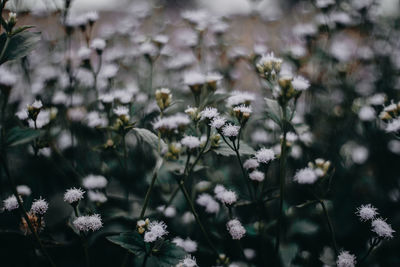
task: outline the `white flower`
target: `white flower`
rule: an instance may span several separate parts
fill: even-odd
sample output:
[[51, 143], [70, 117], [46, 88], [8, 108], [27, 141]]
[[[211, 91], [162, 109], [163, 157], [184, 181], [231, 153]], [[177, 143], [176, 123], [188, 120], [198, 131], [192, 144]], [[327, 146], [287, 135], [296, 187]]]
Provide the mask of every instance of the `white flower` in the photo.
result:
[[73, 221], [73, 225], [80, 231], [88, 232], [90, 230], [94, 231], [98, 230], [103, 226], [101, 218], [99, 214], [93, 214], [95, 215], [81, 216], [80, 216]]
[[256, 66], [260, 70], [265, 68], [265, 66], [274, 65], [278, 66], [279, 68], [282, 63], [284, 61], [280, 58], [275, 57], [274, 53], [272, 52], [262, 56], [259, 60]]
[[148, 231], [145, 233], [144, 240], [146, 242], [153, 242], [159, 238], [169, 233], [166, 230], [167, 227], [165, 223], [161, 221], [160, 222], [156, 221], [154, 221], [150, 223], [148, 227]]
[[360, 120], [365, 121], [371, 121], [375, 119], [376, 117], [376, 113], [374, 109], [370, 106], [364, 106], [359, 110], [358, 115], [360, 119]]
[[237, 195], [234, 191], [230, 190], [226, 190], [223, 186], [217, 185], [214, 190], [217, 199], [221, 201], [223, 203], [227, 205], [231, 205], [237, 201]]
[[175, 237], [172, 242], [176, 244], [178, 246], [183, 248], [186, 252], [191, 253], [196, 252], [197, 250], [197, 242], [194, 241], [189, 238], [185, 239], [185, 240], [179, 237]]
[[200, 115], [202, 120], [206, 119], [210, 120], [219, 116], [219, 113], [217, 109], [212, 107], [206, 107], [202, 112], [201, 110]]
[[243, 167], [248, 170], [251, 169], [255, 169], [260, 166], [259, 165], [258, 161], [256, 159], [250, 158], [252, 159], [248, 159], [243, 163]]
[[256, 255], [256, 253], [254, 249], [249, 248], [245, 248], [243, 251], [246, 258], [247, 259], [249, 260], [253, 259]]
[[260, 182], [264, 180], [265, 178], [265, 177], [264, 173], [256, 170], [254, 171], [249, 174], [249, 178], [252, 180]]
[[395, 232], [392, 228], [386, 221], [381, 218], [376, 218], [378, 219], [374, 219], [371, 224], [372, 228], [373, 233], [374, 232], [380, 237], [384, 238], [389, 239], [393, 238], [393, 233]]
[[108, 183], [107, 179], [104, 177], [100, 175], [96, 175], [90, 174], [84, 178], [82, 183], [84, 188], [93, 190], [94, 189], [101, 189], [106, 187]]
[[347, 251], [342, 251], [338, 256], [336, 263], [338, 267], [354, 267], [356, 263], [356, 257], [352, 254], [351, 254]]
[[99, 96], [99, 100], [103, 102], [104, 103], [112, 103], [114, 100], [114, 95], [112, 94], [103, 94]]
[[292, 85], [294, 89], [299, 91], [303, 91], [307, 90], [310, 86], [310, 84], [308, 80], [301, 76], [295, 76], [292, 81]]
[[18, 185], [16, 189], [17, 189], [18, 194], [22, 196], [30, 196], [31, 194], [31, 189], [26, 185]]
[[106, 44], [105, 40], [99, 38], [95, 38], [97, 39], [92, 40], [90, 47], [95, 50], [101, 51], [105, 49]]
[[397, 118], [393, 120], [388, 123], [385, 129], [386, 132], [398, 132], [400, 129], [400, 119], [398, 118]]
[[263, 163], [267, 164], [268, 163], [272, 160], [275, 159], [275, 154], [273, 150], [272, 149], [262, 148], [256, 152], [255, 157], [259, 163]]
[[313, 184], [318, 178], [317, 174], [315, 172], [312, 168], [306, 167], [308, 168], [301, 169], [297, 171], [294, 177], [294, 181], [298, 182], [300, 184]]
[[241, 239], [245, 234], [246, 232], [245, 228], [243, 227], [240, 221], [236, 219], [231, 219], [233, 220], [228, 221], [227, 225], [227, 229], [231, 235], [232, 237], [232, 239], [237, 240]]
[[76, 203], [82, 199], [83, 199], [83, 194], [84, 196], [85, 191], [80, 188], [71, 188], [66, 191], [64, 195], [64, 201], [70, 204]]
[[150, 243], [156, 241], [157, 237], [155, 233], [151, 232], [146, 232], [144, 236], [144, 240], [146, 243]]
[[226, 121], [226, 119], [222, 117], [214, 117], [212, 121], [210, 122], [210, 126], [218, 130], [219, 129], [225, 125]]
[[182, 137], [181, 144], [184, 146], [188, 147], [190, 149], [194, 149], [199, 147], [201, 143], [199, 139], [200, 138], [198, 138], [194, 136], [185, 136], [183, 139]]
[[17, 209], [19, 206], [17, 199], [14, 195], [12, 195], [7, 198], [8, 199], [3, 200], [3, 203], [4, 207], [7, 211], [11, 211]]
[[90, 22], [92, 23], [98, 20], [99, 16], [98, 12], [96, 11], [89, 11], [91, 12], [87, 12], [85, 15], [86, 19]]
[[224, 136], [229, 137], [236, 137], [238, 135], [240, 127], [232, 124], [227, 124], [222, 128], [222, 132]]
[[378, 213], [376, 208], [370, 204], [366, 204], [368, 205], [362, 205], [358, 208], [357, 209], [356, 213], [360, 218], [361, 221], [366, 221], [374, 219]]
[[28, 111], [25, 109], [23, 109], [14, 114], [21, 120], [26, 120], [28, 117]]
[[184, 74], [184, 84], [191, 86], [198, 85], [202, 85], [206, 81], [204, 75], [198, 72], [191, 71]]
[[241, 104], [245, 104], [248, 105], [253, 101], [255, 100], [255, 96], [253, 93], [241, 91], [236, 91], [232, 92], [230, 97], [227, 100], [227, 106], [232, 107], [232, 106], [236, 106]]
[[179, 127], [188, 125], [191, 121], [188, 116], [184, 114], [179, 113], [177, 114], [172, 116], [166, 117], [161, 118], [154, 122], [152, 127], [156, 130], [171, 130], [169, 131], [177, 130]]
[[167, 206], [169, 207], [165, 208], [165, 205], [160, 205], [162, 206], [157, 207], [157, 210], [164, 214], [166, 218], [171, 218], [175, 217], [177, 212], [175, 207]]
[[335, 4], [335, 1], [333, 0], [317, 0], [316, 3], [315, 3], [318, 8], [326, 8], [330, 6]]
[[176, 265], [178, 267], [196, 267], [198, 266], [194, 257], [193, 258], [189, 255], [187, 256]]
[[91, 54], [92, 52], [93, 51], [86, 47], [81, 47], [78, 51], [78, 58], [80, 58], [82, 60], [86, 60], [90, 59]]
[[40, 198], [36, 200], [32, 203], [31, 210], [31, 212], [37, 215], [43, 215], [47, 212], [48, 208], [48, 204], [44, 199]]
[[35, 100], [31, 106], [32, 107], [36, 109], [41, 109], [43, 106], [42, 102], [40, 101], [42, 100]]
[[119, 106], [113, 109], [114, 113], [118, 116], [127, 116], [129, 112], [128, 108], [124, 106]]
[[107, 198], [105, 194], [103, 193], [102, 192], [89, 190], [88, 193], [88, 197], [90, 201], [100, 203], [105, 203], [107, 200]]
[[208, 213], [213, 213], [217, 214], [219, 211], [220, 207], [218, 202], [214, 200], [214, 198], [210, 195], [206, 193], [203, 193], [199, 195], [196, 201], [197, 204], [201, 206], [205, 207], [205, 211]]

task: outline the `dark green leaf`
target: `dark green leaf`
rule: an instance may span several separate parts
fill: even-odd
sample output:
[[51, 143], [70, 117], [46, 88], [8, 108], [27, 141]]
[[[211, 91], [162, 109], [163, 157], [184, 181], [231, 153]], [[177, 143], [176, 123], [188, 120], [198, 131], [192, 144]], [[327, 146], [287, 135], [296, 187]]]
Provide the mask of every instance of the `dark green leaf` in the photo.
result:
[[160, 140], [160, 149], [162, 150], [166, 148], [167, 147], [165, 143], [162, 139], [159, 139], [157, 135], [156, 135], [152, 132], [146, 129], [142, 128], [135, 128], [133, 129], [136, 133], [142, 140], [150, 145], [153, 149], [158, 150], [158, 145]]
[[183, 249], [168, 241], [164, 241], [161, 246], [158, 250], [153, 250], [148, 260], [148, 265], [146, 266], [163, 267], [168, 267], [177, 265], [187, 254]]
[[28, 143], [42, 135], [42, 131], [29, 128], [25, 128], [15, 127], [9, 131], [7, 138], [7, 145], [10, 146], [15, 146], [24, 144]]
[[[1, 64], [7, 61], [14, 60], [23, 57], [27, 55], [35, 48], [37, 44], [40, 40], [40, 33], [36, 32], [22, 32], [13, 36], [12, 36], [6, 49], [3, 57], [0, 62]], [[6, 42], [6, 35], [2, 34], [0, 37], [0, 50], [3, 48]]]
[[126, 249], [130, 252], [134, 254], [139, 256], [140, 255], [146, 253], [145, 248], [145, 243], [143, 240], [143, 238], [139, 233], [135, 232], [125, 232], [127, 233], [122, 233], [118, 235], [112, 236], [107, 237], [108, 240]]
[[18, 28], [11, 33], [14, 35], [15, 35], [24, 31], [31, 28], [34, 28], [34, 26], [30, 25], [25, 25], [27, 26], [23, 26]]
[[[224, 156], [235, 156], [236, 154], [226, 143], [222, 142], [220, 142], [219, 147], [213, 150], [216, 154]], [[251, 155], [255, 154], [255, 150], [245, 143], [241, 142], [239, 151], [240, 155]]]

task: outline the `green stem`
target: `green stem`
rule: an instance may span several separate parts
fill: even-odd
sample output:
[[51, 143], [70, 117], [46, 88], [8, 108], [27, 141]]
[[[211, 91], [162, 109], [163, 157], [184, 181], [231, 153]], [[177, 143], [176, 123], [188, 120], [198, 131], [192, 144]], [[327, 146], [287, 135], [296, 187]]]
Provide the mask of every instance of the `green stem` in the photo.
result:
[[286, 114], [286, 105], [282, 105], [281, 107], [283, 116], [282, 121], [283, 139], [281, 144], [280, 167], [280, 175], [279, 179], [280, 189], [280, 194], [279, 199], [280, 197], [279, 206], [279, 214], [277, 224], [276, 238], [275, 247], [275, 253], [278, 260], [279, 256], [279, 250], [281, 230], [283, 215], [283, 209], [285, 185], [286, 169], [287, 153], [286, 134], [287, 136]]
[[360, 263], [361, 263], [365, 262], [368, 257], [376, 246], [378, 246], [382, 239], [380, 238], [372, 238], [371, 240], [370, 238], [369, 244], [370, 242], [370, 246], [367, 252], [363, 257], [362, 259], [361, 257]]
[[123, 134], [122, 141], [123, 150], [123, 154], [124, 160], [123, 159], [124, 176], [124, 180], [125, 180], [127, 184], [125, 186], [125, 196], [127, 204], [129, 205], [129, 193], [128, 180], [129, 182], [128, 175], [127, 157], [128, 159], [127, 151], [126, 140], [126, 136], [127, 135]]
[[1, 64], [1, 63], [3, 59], [5, 53], [8, 47], [10, 40], [11, 39], [9, 35], [7, 34], [6, 40], [3, 48], [0, 55], [0, 66]]
[[[88, 246], [86, 237], [83, 231], [80, 231], [80, 238], [84, 252], [85, 258], [85, 262], [87, 267], [90, 267], [90, 259], [88, 250]], [[79, 217], [79, 214], [78, 205], [74, 205], [73, 207], [74, 209], [74, 213], [76, 217]]]
[[322, 208], [327, 221], [331, 237], [332, 243], [335, 251], [336, 257], [339, 253], [335, 237], [334, 229], [329, 215], [325, 204], [323, 200], [318, 200], [318, 201]]
[[[145, 212], [147, 208], [148, 203], [149, 203], [151, 191], [152, 191], [156, 180], [158, 175], [158, 173], [155, 169], [151, 182], [151, 183], [146, 193], [144, 202], [140, 215], [140, 219], [143, 219]], [[156, 167], [157, 169], [157, 166]]]
[[249, 183], [249, 179], [247, 177], [246, 171], [244, 169], [243, 165], [238, 148], [236, 147], [235, 142], [232, 142], [233, 146], [233, 150], [235, 151], [240, 167], [242, 172], [243, 178], [248, 189], [250, 199], [254, 199], [251, 188]]

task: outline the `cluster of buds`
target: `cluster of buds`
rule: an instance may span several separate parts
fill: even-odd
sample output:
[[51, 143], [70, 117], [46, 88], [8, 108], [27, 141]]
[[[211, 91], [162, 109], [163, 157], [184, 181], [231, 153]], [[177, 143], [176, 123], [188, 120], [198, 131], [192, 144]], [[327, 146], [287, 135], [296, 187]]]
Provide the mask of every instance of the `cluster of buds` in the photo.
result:
[[210, 140], [211, 148], [217, 148], [219, 145], [221, 138], [220, 134], [214, 134], [210, 136]]
[[[40, 215], [37, 215], [32, 212], [28, 212], [27, 215], [31, 225], [36, 233], [37, 233], [41, 232], [44, 228], [45, 227], [45, 223], [44, 220], [41, 219]], [[21, 231], [26, 235], [28, 235], [32, 234], [31, 230], [27, 222], [23, 216], [20, 226]]]
[[242, 127], [246, 124], [252, 112], [251, 106], [241, 105], [233, 108], [233, 114], [239, 122]]
[[279, 96], [278, 95], [278, 100], [281, 105], [287, 103], [290, 99], [300, 97], [298, 96], [302, 93], [299, 91], [295, 90], [292, 84], [293, 78], [294, 77], [289, 76], [279, 77], [278, 83], [280, 87], [281, 90]]
[[190, 118], [192, 120], [195, 122], [196, 122], [201, 118], [200, 113], [197, 107], [188, 107], [185, 111], [185, 112]]
[[225, 265], [223, 266], [227, 265], [225, 266], [229, 265], [230, 259], [230, 258], [226, 256], [227, 255], [222, 253], [218, 255], [217, 264], [220, 265]]
[[330, 168], [331, 164], [331, 162], [330, 161], [319, 158], [314, 161], [315, 162], [310, 162], [308, 163], [308, 167], [313, 169], [315, 173], [318, 177], [324, 177], [328, 172]]
[[178, 159], [180, 154], [181, 150], [182, 147], [180, 143], [172, 142], [168, 145], [168, 150], [165, 156], [166, 156], [167, 159], [176, 160]]
[[400, 112], [400, 102], [396, 103], [392, 103], [384, 108], [384, 110], [379, 114], [379, 118], [384, 121], [386, 122], [396, 118], [399, 116]]
[[137, 230], [139, 234], [143, 234], [146, 230], [150, 223], [150, 221], [147, 217], [145, 220], [140, 220], [138, 221], [136, 227], [137, 225]]
[[33, 120], [33, 121], [37, 121], [36, 120], [40, 112], [43, 107], [43, 105], [41, 101], [39, 100], [35, 100], [33, 104], [27, 106], [27, 109], [29, 118]]
[[280, 72], [282, 63], [282, 59], [278, 58], [275, 57], [273, 53], [272, 53], [262, 56], [256, 65], [257, 70], [262, 77], [265, 78], [270, 79], [274, 79], [279, 72]]
[[17, 21], [17, 14], [13, 12], [11, 12], [10, 11], [8, 20], [2, 20], [3, 23], [2, 24], [4, 28], [8, 35], [11, 35], [14, 27], [16, 25]]
[[158, 107], [160, 108], [161, 112], [162, 112], [171, 105], [172, 99], [172, 95], [169, 89], [165, 88], [161, 88], [161, 89], [156, 90], [155, 95]]

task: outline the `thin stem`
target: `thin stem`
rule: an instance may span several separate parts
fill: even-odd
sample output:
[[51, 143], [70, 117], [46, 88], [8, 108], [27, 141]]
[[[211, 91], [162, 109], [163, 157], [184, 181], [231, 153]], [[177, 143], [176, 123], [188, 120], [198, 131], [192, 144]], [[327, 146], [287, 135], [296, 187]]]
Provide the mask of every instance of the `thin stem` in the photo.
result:
[[235, 151], [241, 170], [243, 175], [243, 179], [245, 180], [246, 187], [247, 186], [250, 198], [254, 199], [251, 188], [249, 183], [249, 179], [247, 177], [246, 171], [244, 169], [243, 165], [238, 148], [236, 146], [234, 141], [232, 142], [233, 146], [233, 150]]
[[6, 39], [6, 40], [3, 48], [0, 55], [0, 63], [1, 65], [1, 61], [3, 60], [3, 57], [7, 49], [11, 38], [10, 37], [8, 33]]
[[369, 244], [370, 242], [370, 246], [367, 252], [363, 257], [363, 258], [360, 259], [360, 263], [365, 262], [368, 257], [376, 246], [378, 246], [382, 239], [380, 238], [372, 238], [371, 240], [370, 238]]
[[[127, 135], [123, 134], [122, 141], [123, 151], [123, 155], [124, 159], [123, 161], [124, 175], [124, 179], [127, 183], [128, 181], [128, 174], [127, 157], [128, 159], [127, 151], [126, 140], [126, 136]], [[129, 188], [127, 184], [125, 186], [125, 196], [127, 204], [129, 205]]]
[[327, 221], [331, 237], [333, 246], [335, 251], [336, 257], [338, 254], [338, 249], [335, 237], [333, 226], [329, 215], [325, 204], [323, 200], [318, 200], [322, 208]]
[[[145, 214], [146, 209], [150, 199], [150, 195], [153, 188], [158, 175], [158, 173], [155, 169], [151, 182], [151, 183], [146, 193], [144, 202], [140, 215], [140, 219], [144, 219], [143, 218]], [[156, 167], [157, 169], [157, 166]]]
[[[85, 262], [87, 267], [90, 267], [90, 259], [88, 250], [88, 246], [86, 237], [83, 231], [80, 231], [80, 238], [84, 252], [85, 258]], [[74, 209], [74, 213], [76, 217], [79, 217], [79, 214], [78, 205], [74, 205], [73, 207]]]
[[279, 199], [280, 197], [279, 206], [279, 214], [277, 224], [276, 238], [275, 247], [275, 252], [277, 259], [279, 256], [279, 248], [280, 242], [281, 230], [283, 215], [283, 209], [285, 185], [286, 170], [287, 152], [286, 136], [287, 132], [286, 119], [286, 105], [282, 105], [284, 106], [281, 106], [283, 116], [282, 121], [283, 139], [281, 144], [280, 167], [280, 175], [279, 179], [280, 187], [280, 194]]
[[25, 209], [17, 191], [15, 182], [14, 181], [9, 172], [8, 166], [6, 160], [3, 155], [0, 155], [0, 159], [7, 177], [11, 186], [13, 193], [17, 200], [19, 207], [19, 209], [29, 228], [34, 237], [38, 244], [40, 249], [47, 259], [52, 267], [56, 267], [56, 265], [43, 245], [40, 239], [38, 234], [32, 224]]

